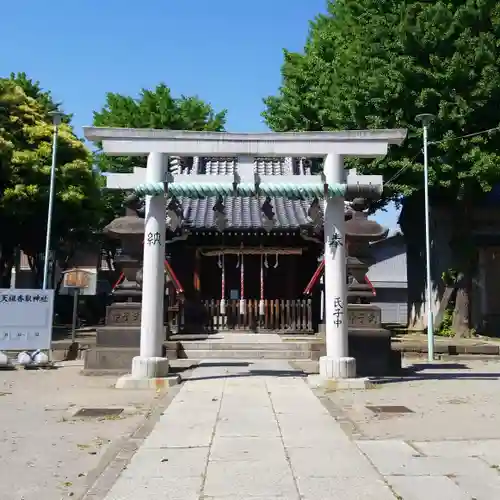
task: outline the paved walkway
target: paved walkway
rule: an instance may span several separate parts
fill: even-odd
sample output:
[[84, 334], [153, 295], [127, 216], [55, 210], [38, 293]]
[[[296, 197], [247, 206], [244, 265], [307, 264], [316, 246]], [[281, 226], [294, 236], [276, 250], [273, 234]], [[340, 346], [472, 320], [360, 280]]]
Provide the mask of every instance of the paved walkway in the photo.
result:
[[378, 473], [317, 399], [304, 380], [297, 376], [286, 362], [214, 362], [196, 369], [175, 398], [107, 495], [105, 500], [285, 500], [393, 500], [397, 498]]

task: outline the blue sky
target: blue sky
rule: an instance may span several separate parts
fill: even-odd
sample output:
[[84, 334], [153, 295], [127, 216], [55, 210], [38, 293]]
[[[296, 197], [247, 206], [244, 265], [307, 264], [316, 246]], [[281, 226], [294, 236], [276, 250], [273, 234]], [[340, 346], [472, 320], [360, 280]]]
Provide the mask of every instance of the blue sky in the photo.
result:
[[[166, 83], [176, 95], [196, 95], [210, 102], [216, 110], [228, 109], [227, 130], [252, 132], [267, 130], [260, 115], [263, 109], [262, 98], [276, 93], [281, 81], [282, 48], [298, 51], [304, 47], [309, 21], [325, 9], [325, 0], [254, 0], [250, 2], [230, 0], [150, 0], [139, 2], [128, 0], [78, 0], [70, 2], [61, 0], [25, 0], [21, 2], [6, 2], [2, 7], [3, 24], [0, 33], [0, 75], [7, 75], [12, 71], [24, 71], [32, 78], [40, 81], [43, 87], [51, 90], [56, 100], [62, 101], [65, 110], [74, 114], [74, 123], [80, 135], [82, 126], [92, 124], [92, 112], [101, 108], [107, 91], [135, 95], [143, 88], [150, 88], [161, 82]], [[381, 223], [394, 227], [396, 214], [392, 210], [376, 217]]]

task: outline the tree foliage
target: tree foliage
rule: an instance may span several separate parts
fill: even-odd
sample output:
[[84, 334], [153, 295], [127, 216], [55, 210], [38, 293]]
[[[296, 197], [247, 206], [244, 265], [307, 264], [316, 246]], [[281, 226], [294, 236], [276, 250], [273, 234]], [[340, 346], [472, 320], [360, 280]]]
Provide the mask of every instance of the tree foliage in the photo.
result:
[[[112, 93], [107, 93], [105, 106], [99, 111], [94, 112], [94, 126], [108, 127], [147, 128], [177, 130], [208, 131], [223, 131], [226, 119], [226, 111], [215, 112], [211, 105], [196, 97], [182, 96], [178, 98], [172, 96], [171, 90], [164, 84], [159, 84], [154, 90], [143, 89], [138, 98]], [[95, 160], [96, 164], [102, 172], [130, 172], [134, 167], [146, 167], [146, 157], [124, 157], [108, 156], [103, 154], [99, 144]], [[107, 204], [107, 219], [110, 220], [120, 214], [122, 210], [123, 196], [118, 193], [108, 192], [105, 196]]]
[[430, 2], [420, 1], [339, 0], [328, 4], [328, 14], [320, 16], [313, 22], [304, 53], [286, 53], [283, 68], [283, 83], [278, 95], [266, 99], [265, 119], [273, 130], [327, 130], [404, 127], [409, 130], [408, 139], [402, 147], [393, 149], [387, 160], [366, 164], [365, 170], [383, 173], [387, 180], [402, 171], [391, 185], [393, 195], [408, 194], [422, 187], [421, 128], [415, 117], [421, 113], [432, 113], [437, 117], [431, 128], [432, 137], [440, 139], [430, 149], [430, 181], [433, 186], [446, 189], [450, 199], [465, 198], [489, 190], [499, 180], [497, 134], [493, 133], [462, 139], [457, 138], [470, 133], [498, 127], [500, 123], [497, 111], [500, 100], [500, 50], [497, 43], [500, 33], [500, 2], [487, 0], [445, 1]]
[[[38, 83], [30, 80], [22, 74], [0, 79], [0, 238], [1, 252], [0, 271], [4, 286], [8, 284], [15, 248], [20, 248], [31, 258], [36, 271], [39, 271], [41, 255], [44, 251], [52, 153], [53, 126], [49, 111], [56, 109], [49, 92], [43, 92]], [[56, 253], [67, 255], [69, 249], [82, 241], [88, 241], [89, 235], [97, 228], [101, 215], [100, 180], [98, 175], [93, 172], [90, 153], [76, 136], [68, 122], [59, 126], [57, 153], [55, 193], [52, 232], [52, 248], [56, 249]], [[70, 120], [66, 114], [66, 122]]]
[[[456, 314], [455, 328], [463, 330], [468, 316], [468, 297], [472, 272], [470, 252], [460, 251], [471, 247], [470, 212], [474, 203], [500, 181], [498, 142], [500, 91], [500, 2], [491, 0], [410, 1], [386, 0], [338, 0], [328, 2], [328, 12], [313, 21], [303, 54], [286, 52], [282, 70], [283, 82], [278, 95], [267, 98], [264, 116], [271, 129], [281, 131], [387, 128], [408, 128], [408, 138], [402, 147], [392, 149], [389, 156], [382, 161], [360, 162], [356, 165], [367, 173], [382, 173], [387, 182], [385, 196], [395, 198], [414, 193], [423, 187], [422, 142], [421, 126], [416, 120], [417, 114], [430, 113], [436, 116], [431, 128], [429, 154], [430, 182], [434, 203], [443, 202], [458, 215], [453, 241], [456, 246], [454, 267], [459, 277]], [[469, 135], [490, 129], [489, 133]]]

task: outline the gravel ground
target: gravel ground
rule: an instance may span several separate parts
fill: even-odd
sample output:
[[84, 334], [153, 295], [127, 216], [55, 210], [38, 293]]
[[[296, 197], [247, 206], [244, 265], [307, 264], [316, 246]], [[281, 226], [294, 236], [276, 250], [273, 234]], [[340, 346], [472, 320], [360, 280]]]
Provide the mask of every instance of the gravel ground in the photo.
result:
[[[87, 377], [80, 375], [80, 362], [66, 362], [57, 370], [32, 371], [28, 370], [0, 371], [0, 500], [57, 500], [70, 497], [78, 499], [84, 492], [93, 470], [106, 460], [105, 454], [117, 440], [128, 437], [149, 417], [151, 410], [159, 401], [161, 394], [151, 391], [116, 390], [113, 386], [117, 377]], [[82, 408], [124, 408], [124, 412], [119, 416], [75, 418], [74, 413]]]
[[[438, 363], [431, 365], [424, 363], [417, 363], [411, 366], [411, 374], [403, 379], [389, 379], [374, 389], [364, 391], [342, 392], [330, 392], [328, 396], [356, 426], [363, 437], [374, 439], [400, 439], [412, 441], [423, 441], [461, 439], [487, 439], [500, 438], [500, 394], [499, 389], [500, 361], [465, 361], [461, 363]], [[413, 413], [375, 413], [365, 407], [382, 405], [407, 406]]]

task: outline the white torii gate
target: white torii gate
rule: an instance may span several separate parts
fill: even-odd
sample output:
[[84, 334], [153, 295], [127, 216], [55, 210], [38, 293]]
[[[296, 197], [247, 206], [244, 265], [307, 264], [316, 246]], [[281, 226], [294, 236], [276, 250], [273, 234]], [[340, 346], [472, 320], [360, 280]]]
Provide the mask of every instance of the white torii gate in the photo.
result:
[[[106, 185], [110, 189], [135, 189], [141, 184], [143, 192], [149, 193], [146, 200], [140, 356], [133, 358], [130, 384], [148, 386], [150, 380], [167, 376], [169, 368], [168, 360], [161, 357], [163, 337], [163, 304], [166, 200], [162, 184], [172, 189], [193, 186], [204, 186], [216, 190], [222, 186], [246, 186], [253, 185], [258, 193], [261, 188], [290, 190], [292, 185], [311, 191], [321, 186], [325, 201], [324, 226], [325, 250], [325, 299], [326, 355], [320, 359], [320, 376], [334, 380], [356, 377], [356, 363], [354, 358], [348, 356], [347, 298], [344, 205], [344, 195], [380, 196], [382, 189], [382, 176], [365, 176], [350, 172], [348, 176], [344, 167], [344, 157], [376, 158], [386, 156], [390, 144], [400, 145], [406, 137], [406, 129], [332, 132], [279, 133], [242, 134], [236, 133], [169, 131], [163, 130], [84, 127], [84, 135], [90, 141], [101, 142], [104, 152], [111, 155], [148, 156], [147, 169], [137, 168], [130, 174], [109, 174]], [[168, 172], [168, 156], [193, 156], [238, 157], [238, 173], [226, 176], [202, 175], [196, 173], [185, 175], [173, 175]], [[254, 158], [272, 156], [325, 158], [323, 175], [260, 176], [254, 172]], [[333, 195], [330, 188], [344, 186]], [[156, 237], [148, 239], [148, 234]]]

